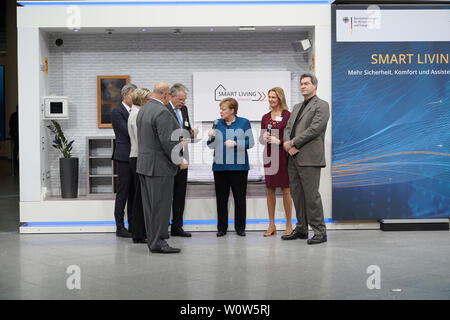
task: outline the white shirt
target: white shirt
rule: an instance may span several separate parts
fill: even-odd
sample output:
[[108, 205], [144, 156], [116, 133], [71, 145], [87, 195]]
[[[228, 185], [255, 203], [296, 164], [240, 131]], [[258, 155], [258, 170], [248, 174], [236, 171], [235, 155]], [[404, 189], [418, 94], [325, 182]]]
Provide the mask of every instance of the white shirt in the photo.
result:
[[128, 112], [130, 112], [131, 108], [122, 101], [123, 106], [127, 109]]
[[140, 107], [133, 105], [128, 119], [128, 123], [127, 123], [131, 146], [130, 154], [130, 158], [133, 157], [137, 157], [138, 155], [138, 147], [137, 132], [137, 128], [136, 121], [138, 113], [140, 109]]

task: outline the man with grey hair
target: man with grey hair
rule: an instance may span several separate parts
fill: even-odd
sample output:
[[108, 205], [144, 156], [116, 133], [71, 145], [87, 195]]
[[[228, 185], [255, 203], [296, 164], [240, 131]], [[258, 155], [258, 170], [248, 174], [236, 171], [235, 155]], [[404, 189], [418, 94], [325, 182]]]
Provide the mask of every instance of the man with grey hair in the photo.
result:
[[174, 177], [179, 169], [187, 169], [187, 161], [181, 158], [179, 163], [173, 163], [172, 158], [173, 151], [180, 141], [172, 138], [173, 132], [179, 128], [178, 123], [166, 106], [169, 101], [169, 85], [164, 82], [158, 82], [155, 86], [149, 102], [141, 108], [136, 119], [137, 128], [138, 155], [136, 172], [140, 175], [142, 199], [147, 236], [147, 243], [151, 253], [179, 253], [180, 249], [171, 247], [166, 241], [170, 217], [173, 193]]
[[308, 225], [310, 225], [314, 233], [313, 237], [306, 242], [310, 244], [318, 244], [327, 241], [326, 227], [324, 221], [323, 208], [319, 188], [321, 168], [325, 166], [324, 138], [329, 116], [329, 106], [327, 102], [317, 97], [316, 93], [318, 84], [317, 79], [313, 74], [307, 73], [300, 77], [300, 89], [305, 101], [294, 106], [289, 120], [284, 131], [284, 137], [291, 140], [285, 141], [283, 145], [288, 154], [288, 171], [291, 193], [297, 216], [297, 226], [290, 235], [282, 235], [283, 240], [308, 239]]
[[112, 157], [115, 163], [115, 167], [118, 175], [116, 189], [116, 195], [114, 213], [116, 225], [116, 236], [121, 237], [131, 237], [131, 233], [125, 228], [124, 221], [124, 211], [126, 203], [127, 205], [127, 214], [129, 227], [131, 226], [134, 189], [134, 186], [130, 183], [132, 178], [132, 171], [129, 164], [129, 158], [131, 146], [127, 124], [132, 105], [132, 93], [137, 87], [133, 84], [126, 84], [121, 90], [122, 101], [112, 112], [112, 125], [115, 135], [115, 145]]
[[[194, 138], [198, 132], [198, 129], [193, 130], [190, 123], [188, 112], [186, 105], [187, 89], [182, 83], [176, 83], [171, 87], [170, 92], [169, 102], [166, 106], [168, 109], [178, 122], [180, 131], [180, 139], [190, 140]], [[181, 170], [180, 168], [174, 178], [174, 184], [172, 208], [171, 236], [191, 237], [191, 233], [187, 232], [183, 230], [183, 215], [185, 206], [185, 202], [188, 174], [188, 169]], [[180, 151], [180, 156], [189, 159], [187, 144]]]

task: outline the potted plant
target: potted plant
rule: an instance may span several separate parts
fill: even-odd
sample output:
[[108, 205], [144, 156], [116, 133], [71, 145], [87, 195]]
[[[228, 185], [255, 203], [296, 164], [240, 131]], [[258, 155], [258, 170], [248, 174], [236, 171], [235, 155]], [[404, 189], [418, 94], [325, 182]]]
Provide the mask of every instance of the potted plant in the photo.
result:
[[74, 140], [70, 141], [67, 140], [58, 122], [54, 120], [51, 120], [51, 124], [46, 127], [54, 134], [54, 138], [52, 143], [53, 147], [57, 149], [62, 153], [63, 157], [59, 159], [60, 171], [61, 194], [62, 198], [76, 198], [78, 195], [78, 186], [79, 158], [71, 156], [72, 147]]

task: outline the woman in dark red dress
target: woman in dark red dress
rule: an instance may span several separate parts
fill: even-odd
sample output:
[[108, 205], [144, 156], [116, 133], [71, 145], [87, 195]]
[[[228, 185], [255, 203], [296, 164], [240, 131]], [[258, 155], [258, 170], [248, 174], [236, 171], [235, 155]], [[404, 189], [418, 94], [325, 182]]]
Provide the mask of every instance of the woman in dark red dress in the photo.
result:
[[283, 148], [283, 132], [290, 116], [287, 105], [283, 89], [278, 87], [268, 90], [268, 99], [271, 111], [263, 116], [261, 123], [261, 134], [259, 140], [265, 146], [263, 154], [266, 187], [267, 193], [267, 202], [269, 217], [269, 225], [268, 229], [264, 234], [264, 236], [276, 235], [275, 216], [276, 194], [276, 188], [280, 187], [283, 194], [283, 202], [286, 215], [286, 229], [285, 234], [290, 234], [292, 230], [291, 215], [292, 217], [292, 202], [290, 193], [288, 172], [287, 167], [287, 154]]

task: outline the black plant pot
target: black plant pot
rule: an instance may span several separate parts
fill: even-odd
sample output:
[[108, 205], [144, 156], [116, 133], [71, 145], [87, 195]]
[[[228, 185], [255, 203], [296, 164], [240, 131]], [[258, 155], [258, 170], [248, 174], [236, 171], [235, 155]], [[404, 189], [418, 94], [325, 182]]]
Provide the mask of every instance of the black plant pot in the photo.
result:
[[79, 158], [60, 158], [60, 172], [61, 194], [62, 198], [77, 198], [78, 194], [78, 182], [79, 162]]

